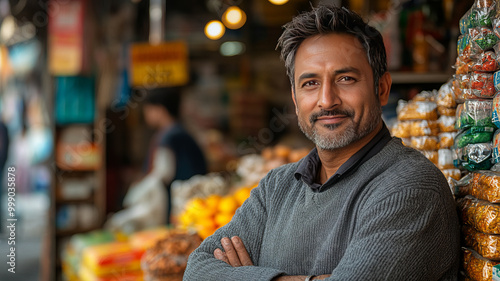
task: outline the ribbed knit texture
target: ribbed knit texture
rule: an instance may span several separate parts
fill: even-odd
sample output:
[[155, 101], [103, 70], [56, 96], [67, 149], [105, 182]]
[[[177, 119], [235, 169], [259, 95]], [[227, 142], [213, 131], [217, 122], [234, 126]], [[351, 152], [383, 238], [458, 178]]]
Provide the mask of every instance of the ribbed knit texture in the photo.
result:
[[[271, 171], [252, 192], [250, 197], [237, 211], [232, 221], [205, 240], [200, 247], [191, 254], [183, 280], [269, 280], [282, 274], [288, 275], [333, 274], [327, 280], [456, 280], [459, 266], [459, 226], [454, 201], [445, 179], [441, 172], [419, 152], [403, 146], [399, 139], [393, 139], [376, 155], [359, 167], [358, 171], [320, 193], [315, 193], [305, 184], [293, 177], [298, 164], [289, 164]], [[230, 237], [240, 235], [255, 265], [234, 268], [214, 258], [213, 251], [222, 247], [219, 240], [223, 237]]]

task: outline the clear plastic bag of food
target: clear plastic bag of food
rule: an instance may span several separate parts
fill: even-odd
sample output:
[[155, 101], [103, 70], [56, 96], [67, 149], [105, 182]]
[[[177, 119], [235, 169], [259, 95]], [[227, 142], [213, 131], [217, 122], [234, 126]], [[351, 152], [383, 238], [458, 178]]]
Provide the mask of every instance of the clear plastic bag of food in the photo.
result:
[[439, 141], [439, 147], [442, 148], [451, 148], [454, 144], [454, 140], [457, 134], [457, 132], [443, 132], [438, 135]]
[[441, 133], [442, 132], [452, 132], [456, 131], [455, 126], [456, 121], [456, 117], [455, 116], [451, 116], [441, 115], [437, 121], [438, 127]]
[[468, 99], [470, 100], [465, 100], [463, 106], [457, 106], [457, 112], [456, 129], [463, 129], [474, 126], [481, 127], [497, 127], [492, 123], [493, 99], [478, 99], [472, 100]]
[[493, 161], [496, 165], [496, 163], [500, 163], [500, 129], [499, 129], [494, 132], [492, 143], [493, 150], [492, 155]]
[[496, 91], [494, 83], [494, 78], [492, 73], [484, 72], [472, 72], [470, 80], [470, 86], [474, 95], [480, 98], [491, 98], [495, 95]]
[[439, 126], [437, 121], [425, 120], [420, 120], [416, 121], [410, 121], [411, 127], [410, 131], [410, 135], [415, 137], [422, 136], [437, 136], [439, 133]]
[[492, 24], [492, 20], [495, 18], [496, 14], [496, 5], [495, 1], [491, 0], [476, 0], [472, 8], [475, 12], [475, 21], [478, 27], [479, 26], [491, 26]]
[[491, 144], [495, 130], [495, 128], [491, 127], [471, 127], [463, 131], [459, 132], [455, 138], [455, 142], [454, 143], [456, 148], [462, 148], [470, 144], [487, 143]]
[[422, 91], [416, 95], [412, 98], [412, 101], [416, 101], [420, 102], [421, 101], [426, 102], [424, 101], [430, 102], [434, 102], [436, 101], [436, 97], [438, 92], [435, 90], [431, 90], [433, 91]]
[[[473, 71], [482, 72], [494, 72], [498, 70], [499, 69], [499, 65], [497, 61], [497, 56], [495, 52], [493, 51], [487, 51], [485, 52], [480, 54], [476, 60], [475, 60], [473, 65], [472, 68]], [[495, 45], [496, 46], [499, 44]]]
[[500, 91], [500, 71], [496, 71], [498, 72], [494, 72], [493, 76], [493, 80], [494, 86], [496, 91]]
[[456, 107], [456, 103], [454, 93], [452, 87], [452, 80], [450, 79], [447, 83], [443, 84], [438, 91], [436, 98], [436, 103], [438, 107], [454, 108]]
[[485, 200], [494, 203], [500, 203], [500, 173], [488, 170], [484, 170], [472, 173], [472, 179], [470, 183], [470, 192], [469, 194], [479, 199]]
[[465, 224], [470, 225], [479, 231], [488, 234], [500, 234], [500, 206], [489, 202], [484, 200], [480, 200], [469, 195], [461, 198], [456, 199], [460, 219], [464, 225]]
[[497, 128], [500, 127], [500, 93], [497, 93], [493, 99], [492, 104], [492, 122]]
[[469, 29], [469, 34], [471, 42], [471, 57], [476, 58], [483, 52], [491, 49], [498, 43], [499, 39], [490, 27], [481, 26], [475, 28]]
[[411, 101], [407, 102], [403, 100], [398, 101], [397, 112], [398, 120], [402, 121], [419, 120], [437, 120], [438, 118], [437, 110], [437, 106], [435, 102], [420, 101]]
[[492, 268], [500, 262], [493, 261], [485, 258], [480, 255], [475, 251], [466, 247], [462, 247], [463, 259], [462, 258], [463, 263], [463, 267], [468, 277], [475, 281], [492, 281]]
[[471, 73], [467, 73], [465, 74], [461, 74], [455, 75], [455, 77], [458, 83], [458, 87], [461, 89], [471, 89]]
[[435, 150], [439, 149], [439, 140], [437, 136], [422, 136], [420, 137], [411, 137], [411, 147], [414, 148], [418, 150]]
[[452, 169], [441, 169], [441, 171], [444, 175], [446, 179], [450, 179], [450, 178], [455, 180], [459, 180], [461, 177], [461, 173], [460, 169], [454, 168], [450, 168]]
[[[467, 64], [472, 61], [471, 54], [471, 39], [469, 34], [467, 30], [467, 34], [463, 34], [458, 37], [457, 46], [457, 52], [459, 61], [456, 62], [459, 64]], [[469, 71], [467, 71], [463, 73], [467, 73]]]
[[465, 246], [472, 249], [476, 252], [483, 257], [492, 261], [500, 261], [500, 235], [485, 234], [476, 230], [472, 227], [467, 225], [462, 225], [462, 235]]
[[460, 19], [459, 21], [459, 25], [460, 33], [463, 34], [467, 34], [469, 29], [473, 28], [477, 26], [476, 19], [476, 15], [473, 11], [473, 8], [475, 7], [473, 7], [467, 11]]
[[455, 152], [454, 161], [456, 167], [457, 160], [460, 166], [470, 171], [484, 170], [492, 167], [492, 148], [491, 141], [487, 143], [481, 143], [467, 144], [466, 146], [459, 148], [455, 148]]
[[438, 155], [437, 167], [442, 170], [443, 169], [451, 169], [455, 168], [453, 160], [454, 160], [453, 151], [450, 149], [440, 149], [437, 151]]
[[411, 137], [411, 121], [397, 121], [393, 126], [391, 132], [394, 137], [403, 138], [407, 138]]
[[439, 157], [438, 151], [434, 150], [420, 150], [421, 153], [434, 164], [437, 166], [438, 165]]

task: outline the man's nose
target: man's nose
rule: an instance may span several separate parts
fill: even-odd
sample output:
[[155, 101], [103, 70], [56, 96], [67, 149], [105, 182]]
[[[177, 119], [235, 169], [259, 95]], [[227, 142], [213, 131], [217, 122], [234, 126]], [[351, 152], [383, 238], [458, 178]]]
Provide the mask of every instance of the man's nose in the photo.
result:
[[318, 94], [318, 107], [319, 107], [326, 110], [333, 108], [338, 105], [342, 103], [341, 102], [338, 92], [338, 89], [334, 86], [331, 85], [327, 83], [328, 84], [323, 84]]

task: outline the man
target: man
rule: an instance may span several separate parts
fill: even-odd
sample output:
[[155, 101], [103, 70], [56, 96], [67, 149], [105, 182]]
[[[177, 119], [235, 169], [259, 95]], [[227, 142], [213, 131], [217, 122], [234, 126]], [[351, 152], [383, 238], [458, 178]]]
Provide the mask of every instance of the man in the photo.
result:
[[368, 25], [356, 14], [344, 8], [321, 6], [296, 17], [285, 26], [279, 44], [291, 83], [292, 93], [300, 128], [316, 145], [309, 155], [297, 162], [272, 170], [252, 192], [250, 197], [237, 211], [232, 221], [209, 237], [190, 256], [184, 280], [433, 280], [457, 280], [459, 261], [459, 227], [453, 199], [444, 177], [436, 167], [417, 151], [403, 146], [400, 139], [392, 138], [381, 118], [381, 107], [387, 103], [392, 80], [387, 70], [385, 50], [380, 33]]
[[193, 138], [180, 123], [180, 110], [181, 88], [176, 87], [154, 89], [149, 91], [144, 102], [143, 112], [146, 124], [156, 131], [151, 142], [145, 166], [146, 176], [138, 182], [132, 185], [125, 197], [123, 205], [125, 209], [117, 213], [106, 223], [106, 227], [113, 230], [121, 230], [127, 232], [131, 232], [164, 224], [170, 222], [172, 203], [171, 183], [176, 180], [186, 180], [195, 175], [207, 173], [207, 165], [202, 150]]

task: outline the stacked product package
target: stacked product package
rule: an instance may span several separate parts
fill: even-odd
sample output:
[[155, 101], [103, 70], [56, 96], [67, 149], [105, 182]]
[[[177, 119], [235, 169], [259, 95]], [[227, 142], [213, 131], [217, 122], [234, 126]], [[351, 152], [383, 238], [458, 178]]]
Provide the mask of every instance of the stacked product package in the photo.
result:
[[462, 276], [466, 280], [500, 280], [500, 276], [497, 272], [500, 266], [500, 174], [497, 166], [498, 158], [498, 142], [497, 138], [499, 125], [497, 112], [500, 96], [500, 4], [498, 0], [476, 0], [473, 5], [460, 21], [460, 35], [457, 44], [458, 57], [455, 66], [456, 73], [451, 81], [457, 104], [455, 127], [458, 131], [453, 144], [454, 165], [466, 174], [457, 182], [452, 182], [451, 186], [457, 201], [462, 233]]
[[442, 86], [438, 91], [424, 91], [418, 94], [408, 102], [400, 100], [398, 104], [397, 111], [398, 120], [392, 128], [392, 135], [396, 137], [402, 138], [404, 144], [414, 148], [421, 152], [442, 171], [446, 178], [460, 179], [460, 170], [454, 167], [452, 146], [456, 133], [455, 124], [456, 104], [452, 87], [451, 81]]

